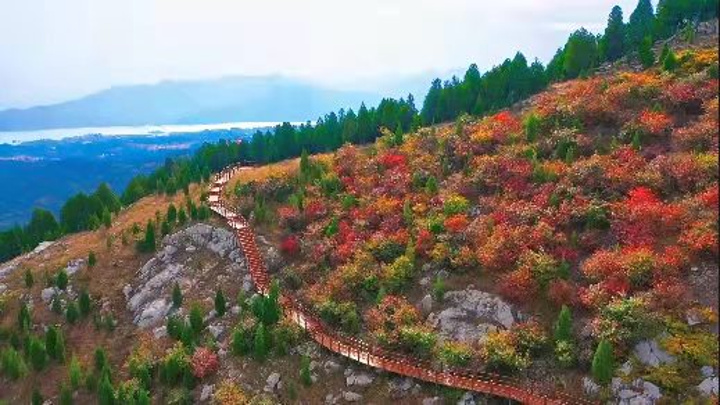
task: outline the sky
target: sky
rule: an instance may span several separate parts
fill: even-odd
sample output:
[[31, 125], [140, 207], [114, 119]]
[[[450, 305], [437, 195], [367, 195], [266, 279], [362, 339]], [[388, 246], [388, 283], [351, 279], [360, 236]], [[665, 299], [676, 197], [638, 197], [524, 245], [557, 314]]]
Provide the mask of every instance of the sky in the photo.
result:
[[389, 82], [415, 76], [462, 71], [471, 63], [477, 63], [482, 72], [520, 50], [531, 60], [536, 57], [546, 63], [572, 31], [583, 26], [595, 32], [603, 31], [611, 7], [617, 3], [623, 8], [626, 20], [638, 0], [290, 0], [0, 0], [0, 109], [25, 107], [60, 102], [114, 86], [149, 83], [160, 81], [215, 78], [232, 75], [281, 75], [300, 78], [335, 88], [359, 88], [380, 91]]

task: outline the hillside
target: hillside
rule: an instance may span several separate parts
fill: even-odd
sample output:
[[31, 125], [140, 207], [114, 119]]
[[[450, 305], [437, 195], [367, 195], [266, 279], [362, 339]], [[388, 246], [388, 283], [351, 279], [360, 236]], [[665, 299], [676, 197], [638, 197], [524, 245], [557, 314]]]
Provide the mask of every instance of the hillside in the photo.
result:
[[248, 121], [252, 122], [295, 121], [313, 120], [327, 111], [359, 105], [363, 102], [374, 103], [380, 98], [372, 93], [333, 90], [295, 80], [281, 77], [230, 77], [221, 79], [202, 81], [169, 81], [156, 84], [116, 87], [75, 100], [53, 105], [0, 111], [0, 131], [13, 131], [61, 128], [157, 124], [194, 124]]
[[[555, 84], [521, 104], [483, 118], [463, 116], [456, 121], [405, 132], [384, 130], [376, 142], [240, 171], [231, 182], [225, 198], [251, 221], [269, 270], [282, 290], [315, 311], [332, 329], [442, 369], [465, 368], [494, 372], [526, 382], [526, 386], [561, 390], [576, 398], [610, 398], [619, 403], [717, 401], [718, 179], [718, 49], [675, 49], [676, 63], [638, 72], [619, 71]], [[38, 252], [20, 257], [0, 267], [0, 397], [10, 403], [26, 403], [35, 396], [61, 403], [151, 403], [219, 403], [223, 404], [266, 403], [508, 403], [502, 399], [438, 386], [373, 370], [323, 349], [282, 316], [272, 295], [256, 296], [246, 261], [232, 234], [218, 218], [209, 217], [205, 183], [189, 186], [187, 198], [182, 192], [145, 196], [116, 214], [108, 226], [64, 236]], [[230, 160], [228, 156], [212, 157], [215, 164]]]

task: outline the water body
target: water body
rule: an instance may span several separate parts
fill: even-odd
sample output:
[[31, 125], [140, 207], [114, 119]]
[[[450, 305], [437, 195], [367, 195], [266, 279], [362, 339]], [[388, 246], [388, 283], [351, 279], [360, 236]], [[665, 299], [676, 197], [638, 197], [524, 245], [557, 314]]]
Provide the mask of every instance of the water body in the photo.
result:
[[[272, 127], [279, 124], [279, 122], [231, 122], [227, 123], [183, 125], [158, 125], [91, 127], [54, 129], [27, 131], [0, 131], [0, 144], [17, 144], [25, 142], [40, 140], [60, 140], [66, 138], [95, 134], [111, 136], [130, 135], [166, 135], [174, 133], [188, 133], [199, 132], [207, 130], [230, 129], [248, 129]], [[293, 123], [293, 125], [298, 125], [301, 123]]]

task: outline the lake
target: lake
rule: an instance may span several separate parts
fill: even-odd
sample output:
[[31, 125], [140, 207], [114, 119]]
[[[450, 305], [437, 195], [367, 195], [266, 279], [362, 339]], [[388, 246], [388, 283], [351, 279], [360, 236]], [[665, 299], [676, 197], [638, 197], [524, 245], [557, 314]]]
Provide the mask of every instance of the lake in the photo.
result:
[[[0, 131], [0, 144], [6, 143], [13, 144], [46, 139], [51, 140], [55, 140], [92, 134], [96, 134], [112, 136], [125, 135], [158, 135], [174, 133], [185, 133], [200, 132], [206, 130], [229, 129], [235, 128], [240, 129], [248, 129], [272, 127], [279, 124], [279, 122], [232, 122], [228, 123], [184, 125], [160, 125], [126, 126], [92, 127], [51, 129], [44, 130], [24, 131], [10, 131], [6, 132]], [[301, 123], [291, 123], [298, 126]]]

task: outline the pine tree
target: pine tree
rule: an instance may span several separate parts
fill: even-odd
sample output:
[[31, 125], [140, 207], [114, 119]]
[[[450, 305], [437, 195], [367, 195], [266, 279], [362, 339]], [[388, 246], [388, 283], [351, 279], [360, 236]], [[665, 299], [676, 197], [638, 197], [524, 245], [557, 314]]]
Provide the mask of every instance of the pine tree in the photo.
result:
[[34, 284], [34, 278], [32, 272], [28, 269], [26, 269], [24, 277], [25, 286], [28, 288], [31, 288]]
[[58, 330], [55, 326], [48, 327], [45, 337], [45, 346], [48, 354], [50, 358], [57, 359], [59, 356], [59, 352], [64, 349], [59, 345], [62, 339], [59, 335], [60, 332]]
[[572, 316], [570, 310], [567, 306], [563, 305], [555, 325], [555, 332], [554, 336], [556, 342], [561, 341], [572, 341]]
[[62, 307], [60, 298], [58, 296], [54, 296], [52, 300], [51, 309], [54, 313], [58, 314], [62, 314]]
[[44, 399], [37, 387], [35, 387], [32, 392], [31, 399], [31, 404], [34, 405], [41, 405], [44, 403]]
[[262, 361], [266, 358], [269, 349], [267, 340], [268, 340], [266, 331], [265, 327], [263, 323], [259, 323], [256, 328], [255, 333], [254, 339], [253, 343], [254, 355], [257, 360]]
[[425, 187], [426, 192], [432, 195], [433, 195], [437, 194], [438, 190], [438, 184], [436, 179], [434, 176], [430, 176], [427, 180]]
[[156, 247], [155, 228], [152, 220], [149, 220], [146, 226], [145, 236], [143, 241], [138, 244], [138, 250], [146, 253], [154, 251]]
[[94, 251], [90, 251], [88, 255], [88, 265], [89, 267], [93, 267], [95, 266], [97, 262], [97, 258], [95, 253]]
[[646, 38], [650, 37], [650, 43], [652, 43], [652, 39], [653, 27], [655, 23], [655, 17], [653, 7], [650, 0], [639, 0], [635, 10], [631, 13], [627, 27], [629, 42], [634, 48], [639, 49]]
[[677, 68], [679, 64], [679, 62], [674, 52], [673, 52], [670, 48], [667, 53], [667, 54], [663, 60], [663, 69], [666, 71], [670, 72], [674, 72]]
[[568, 40], [563, 53], [563, 69], [565, 78], [572, 79], [586, 73], [595, 67], [598, 57], [598, 46], [596, 36], [582, 28], [573, 33]]
[[73, 390], [77, 390], [80, 386], [82, 381], [82, 368], [79, 362], [75, 356], [73, 356], [70, 362], [68, 373], [68, 379]]
[[67, 303], [66, 314], [66, 320], [71, 324], [75, 324], [77, 321], [79, 317], [79, 312], [78, 307], [75, 301], [70, 301]]
[[61, 269], [56, 276], [56, 285], [60, 290], [64, 290], [67, 288], [68, 282], [68, 276], [65, 270]]
[[91, 311], [92, 307], [92, 303], [91, 298], [87, 291], [88, 290], [83, 289], [80, 293], [78, 300], [79, 306], [79, 312], [82, 317], [87, 317]]
[[60, 388], [59, 405], [72, 405], [74, 404], [73, 395], [72, 391], [69, 386], [64, 383], [63, 383]]
[[20, 331], [28, 331], [32, 324], [32, 322], [30, 310], [26, 303], [23, 303], [18, 314], [18, 324]]
[[613, 350], [611, 344], [607, 341], [603, 339], [599, 343], [595, 352], [592, 363], [592, 373], [595, 381], [605, 386], [611, 382], [614, 371], [614, 365]]
[[222, 292], [222, 290], [217, 290], [214, 302], [216, 312], [218, 317], [222, 317], [226, 312], [226, 300]]
[[623, 14], [622, 9], [618, 6], [614, 6], [609, 16], [607, 28], [605, 29], [605, 33], [601, 41], [601, 45], [603, 52], [604, 59], [613, 62], [625, 54], [625, 42], [626, 38], [625, 27], [623, 20]]
[[303, 356], [301, 359], [300, 377], [301, 381], [304, 385], [309, 386], [312, 384], [312, 378], [310, 368], [310, 358], [307, 356]]
[[188, 220], [187, 215], [185, 210], [181, 208], [179, 211], [178, 216], [178, 222], [180, 226], [184, 225], [187, 221]]
[[166, 220], [172, 225], [176, 222], [178, 213], [177, 212], [177, 208], [171, 203], [168, 207], [166, 215]]
[[171, 227], [170, 223], [166, 220], [161, 223], [161, 235], [164, 236], [169, 235], [171, 231]]
[[108, 376], [104, 376], [102, 379], [98, 389], [98, 405], [115, 405], [115, 392]]
[[200, 336], [201, 333], [204, 327], [203, 316], [203, 311], [201, 307], [197, 304], [193, 304], [190, 311], [189, 318], [190, 326], [192, 331], [195, 336]]
[[638, 56], [643, 68], [647, 69], [653, 66], [655, 62], [655, 56], [652, 49], [652, 40], [650, 36], [647, 36], [640, 44], [638, 50]]
[[174, 285], [172, 293], [172, 297], [173, 307], [176, 308], [180, 308], [182, 305], [183, 300], [183, 296], [182, 291], [177, 281]]
[[31, 336], [29, 340], [28, 352], [31, 365], [37, 372], [43, 369], [47, 363], [47, 353], [45, 345], [41, 340], [34, 336]]
[[0, 370], [7, 376], [14, 380], [24, 377], [28, 372], [28, 368], [22, 355], [13, 347], [9, 347], [0, 352]]

